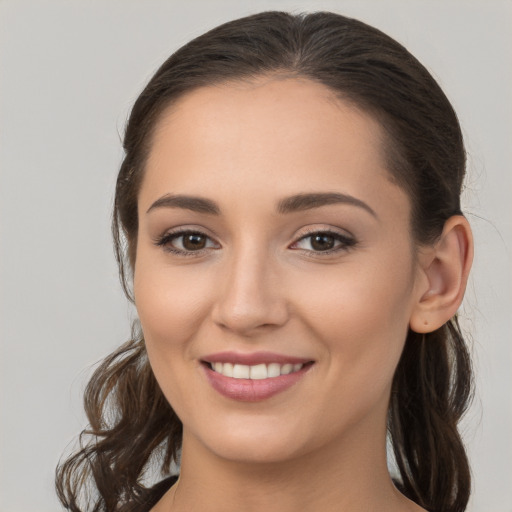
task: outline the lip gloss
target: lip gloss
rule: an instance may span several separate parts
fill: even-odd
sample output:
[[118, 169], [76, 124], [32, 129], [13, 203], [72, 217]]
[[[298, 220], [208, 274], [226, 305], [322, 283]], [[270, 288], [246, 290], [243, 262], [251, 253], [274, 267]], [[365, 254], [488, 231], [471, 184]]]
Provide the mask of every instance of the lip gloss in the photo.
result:
[[230, 399], [247, 402], [253, 402], [265, 400], [282, 392], [290, 388], [303, 378], [312, 365], [308, 364], [304, 365], [300, 370], [284, 375], [262, 379], [244, 379], [229, 377], [215, 371], [207, 364], [202, 364], [203, 368], [208, 381], [213, 388], [222, 395]]

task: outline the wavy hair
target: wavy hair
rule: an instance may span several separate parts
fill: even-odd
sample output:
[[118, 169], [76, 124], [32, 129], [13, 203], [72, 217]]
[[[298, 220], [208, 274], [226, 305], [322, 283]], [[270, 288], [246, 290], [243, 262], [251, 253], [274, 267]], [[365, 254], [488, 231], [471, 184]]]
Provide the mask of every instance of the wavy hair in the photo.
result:
[[[417, 244], [435, 243], [450, 215], [461, 214], [460, 197], [465, 170], [465, 151], [460, 127], [454, 109], [433, 77], [402, 45], [380, 31], [357, 20], [328, 12], [292, 15], [284, 12], [264, 12], [228, 22], [194, 39], [170, 56], [153, 76], [134, 104], [124, 135], [125, 156], [117, 178], [112, 229], [122, 285], [128, 298], [133, 301], [130, 282], [135, 260], [138, 226], [137, 197], [155, 127], [166, 108], [186, 93], [200, 87], [232, 81], [249, 80], [265, 75], [283, 75], [309, 79], [321, 83], [378, 121], [385, 132], [385, 158], [391, 178], [406, 191], [412, 203], [411, 234]], [[142, 480], [151, 461], [156, 461], [163, 475], [170, 472], [171, 463], [177, 460], [181, 444], [182, 425], [161, 392], [150, 368], [142, 335], [135, 331], [131, 340], [105, 359], [95, 372], [85, 391], [85, 408], [90, 425], [82, 432], [79, 450], [57, 467], [56, 490], [63, 505], [73, 512], [110, 512], [123, 510], [123, 503], [143, 503], [150, 495]], [[457, 425], [468, 406], [472, 391], [472, 374], [469, 354], [456, 317], [434, 332], [420, 335], [410, 330], [393, 380], [388, 417], [388, 431], [400, 475], [396, 484], [405, 495], [431, 512], [463, 512], [470, 495], [470, 468]]]

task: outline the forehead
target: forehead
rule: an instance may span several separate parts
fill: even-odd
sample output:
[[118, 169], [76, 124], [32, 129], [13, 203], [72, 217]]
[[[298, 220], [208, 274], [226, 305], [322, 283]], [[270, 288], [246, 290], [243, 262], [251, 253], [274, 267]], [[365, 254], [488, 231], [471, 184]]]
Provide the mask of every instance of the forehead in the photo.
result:
[[213, 150], [217, 147], [229, 147], [229, 154], [234, 157], [242, 152], [249, 158], [263, 152], [278, 157], [278, 153], [302, 159], [308, 156], [320, 157], [317, 151], [322, 150], [328, 159], [336, 151], [338, 160], [341, 153], [347, 158], [357, 155], [380, 159], [379, 168], [383, 170], [384, 154], [381, 155], [383, 132], [378, 122], [345, 100], [339, 99], [332, 90], [322, 84], [306, 79], [262, 77], [248, 82], [234, 82], [196, 89], [181, 98], [163, 113], [155, 129], [152, 148], [160, 151], [173, 142], [182, 144], [193, 142], [194, 146]]
[[142, 201], [149, 201], [164, 193], [193, 193], [208, 196], [215, 194], [220, 196], [225, 188], [230, 201], [235, 201], [234, 189], [240, 197], [246, 192], [251, 197], [287, 196], [298, 192], [333, 191], [365, 196], [366, 201], [381, 200], [383, 187], [388, 187], [393, 194], [404, 194], [390, 181], [383, 153], [383, 133], [378, 122], [348, 102], [340, 99], [326, 86], [306, 79], [286, 78], [262, 78], [251, 82], [239, 82], [199, 88], [181, 98], [164, 113], [155, 129], [140, 197]]

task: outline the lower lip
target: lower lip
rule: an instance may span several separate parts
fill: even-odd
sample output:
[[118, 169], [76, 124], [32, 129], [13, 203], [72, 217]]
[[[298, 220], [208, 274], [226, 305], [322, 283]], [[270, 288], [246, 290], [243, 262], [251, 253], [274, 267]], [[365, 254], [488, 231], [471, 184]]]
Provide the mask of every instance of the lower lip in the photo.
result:
[[237, 379], [225, 376], [212, 370], [207, 364], [203, 364], [204, 371], [209, 382], [214, 389], [222, 395], [230, 399], [247, 402], [251, 402], [262, 401], [285, 391], [300, 381], [305, 375], [307, 371], [311, 368], [312, 364], [308, 364], [304, 366], [298, 371], [285, 375], [264, 379]]

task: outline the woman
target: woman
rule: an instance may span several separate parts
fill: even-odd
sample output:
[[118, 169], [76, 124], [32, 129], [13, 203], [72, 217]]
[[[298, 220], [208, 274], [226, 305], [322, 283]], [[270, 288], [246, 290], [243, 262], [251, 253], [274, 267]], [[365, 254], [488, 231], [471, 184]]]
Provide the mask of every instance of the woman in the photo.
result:
[[[90, 422], [82, 449], [58, 468], [57, 487], [60, 499], [69, 510], [189, 511], [193, 510], [464, 511], [470, 494], [470, 470], [457, 426], [471, 395], [470, 360], [456, 317], [472, 262], [472, 232], [459, 207], [466, 157], [458, 121], [448, 100], [424, 67], [394, 40], [361, 22], [330, 13], [296, 15], [270, 11], [227, 23], [186, 44], [164, 63], [135, 102], [125, 133], [125, 157], [117, 180], [113, 229], [123, 287], [137, 307], [141, 329], [97, 369], [86, 390], [86, 408]], [[153, 486], [142, 484], [147, 468], [156, 467], [166, 476], [179, 455], [180, 475]], [[387, 468], [386, 441], [388, 431], [398, 470], [393, 481]]]

